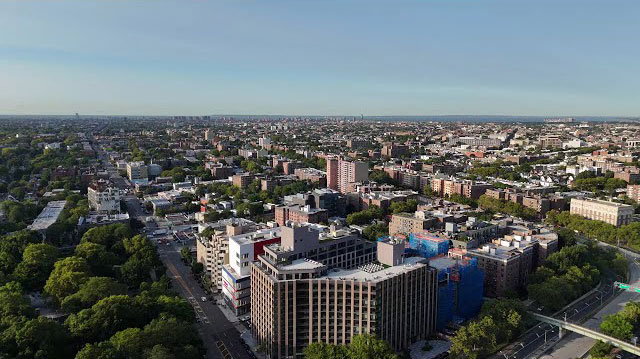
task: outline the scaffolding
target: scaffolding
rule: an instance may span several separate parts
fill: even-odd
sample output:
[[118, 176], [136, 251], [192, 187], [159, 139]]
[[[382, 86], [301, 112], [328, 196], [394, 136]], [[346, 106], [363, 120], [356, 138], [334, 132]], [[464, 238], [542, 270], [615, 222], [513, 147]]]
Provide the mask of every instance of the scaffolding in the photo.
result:
[[[479, 312], [483, 303], [484, 273], [477, 267], [477, 259], [466, 257], [456, 260], [452, 258], [445, 258], [441, 256], [431, 259], [436, 266], [438, 270], [438, 297], [436, 327], [439, 330], [445, 327], [449, 322], [463, 322], [476, 316]], [[435, 264], [436, 260], [439, 264]]]
[[457, 299], [455, 315], [463, 320], [467, 320], [477, 315], [479, 312], [483, 303], [484, 289], [484, 272], [478, 267], [477, 258], [464, 257], [459, 263], [457, 277]]
[[428, 233], [413, 233], [409, 235], [409, 248], [408, 250], [409, 254], [417, 255], [426, 258], [432, 258], [441, 255], [447, 254], [450, 244], [449, 239], [435, 236]]

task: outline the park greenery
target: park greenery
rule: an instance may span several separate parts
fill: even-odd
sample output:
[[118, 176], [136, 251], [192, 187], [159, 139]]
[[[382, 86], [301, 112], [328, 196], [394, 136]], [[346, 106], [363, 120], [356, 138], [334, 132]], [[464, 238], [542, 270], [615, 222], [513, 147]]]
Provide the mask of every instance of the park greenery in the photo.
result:
[[559, 310], [597, 285], [604, 276], [608, 275], [623, 278], [627, 275], [628, 262], [620, 253], [613, 249], [604, 249], [590, 242], [589, 243], [563, 247], [560, 251], [552, 254], [544, 261], [542, 266], [538, 267], [530, 279], [527, 288], [529, 298], [535, 300], [549, 312]]
[[560, 212], [553, 210], [547, 213], [545, 220], [548, 223], [557, 226], [564, 227], [570, 230], [575, 231], [591, 239], [617, 245], [626, 246], [634, 250], [640, 250], [640, 222], [634, 222], [630, 224], [617, 227], [601, 221], [594, 220], [590, 220], [580, 216], [571, 214], [567, 211]]
[[485, 302], [478, 317], [460, 328], [456, 333], [452, 340], [451, 357], [455, 359], [469, 359], [484, 358], [496, 352], [500, 346], [507, 343], [522, 334], [527, 327], [528, 317], [525, 309], [520, 301], [513, 299], [493, 299]]
[[398, 359], [399, 357], [391, 348], [388, 343], [383, 340], [376, 338], [374, 335], [364, 334], [354, 336], [348, 345], [339, 345], [329, 344], [318, 342], [312, 343], [304, 349], [304, 359], [369, 359], [373, 358], [380, 359]]
[[[164, 270], [153, 244], [144, 235], [135, 235], [127, 225], [115, 224], [91, 229], [84, 234], [72, 253], [64, 252], [50, 243], [43, 243], [35, 232], [24, 230], [5, 235], [0, 240], [0, 358], [35, 359], [107, 358], [111, 359], [184, 358], [200, 358], [203, 354], [201, 342], [193, 324], [195, 318], [192, 307], [172, 291], [168, 278], [163, 276], [155, 280]], [[38, 310], [58, 310], [67, 316], [63, 323], [37, 313], [27, 294], [43, 293], [44, 304], [38, 304]]]

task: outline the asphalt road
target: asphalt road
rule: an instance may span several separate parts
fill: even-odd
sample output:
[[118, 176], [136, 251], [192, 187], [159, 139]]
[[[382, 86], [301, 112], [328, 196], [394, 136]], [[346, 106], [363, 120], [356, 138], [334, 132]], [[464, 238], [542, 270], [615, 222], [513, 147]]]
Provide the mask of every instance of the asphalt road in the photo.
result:
[[[558, 338], [558, 328], [547, 324], [539, 322], [534, 330], [528, 332], [516, 342], [511, 344], [498, 354], [496, 358], [514, 359], [523, 358], [527, 358], [536, 351], [551, 345], [550, 340]], [[559, 319], [565, 319], [570, 322], [579, 322], [590, 315], [593, 311], [611, 297], [613, 290], [612, 282], [607, 282], [601, 288], [601, 292], [592, 293], [581, 300], [573, 304], [554, 316]]]
[[209, 300], [202, 302], [201, 297], [209, 297], [191, 274], [190, 269], [182, 261], [177, 248], [172, 245], [159, 247], [160, 257], [168, 269], [168, 274], [174, 283], [174, 287], [193, 305], [197, 315], [201, 321], [198, 325], [198, 330], [202, 337], [207, 350], [207, 358], [242, 359], [251, 359], [251, 356], [242, 344], [239, 331], [227, 319], [215, 303]]
[[[537, 328], [518, 339], [518, 342], [511, 344], [502, 352], [498, 353], [495, 358], [523, 359], [540, 357], [542, 353], [552, 358], [568, 358], [581, 357], [595, 343], [593, 339], [569, 332], [565, 332], [564, 338], [558, 341], [558, 328], [552, 326], [545, 323], [538, 323]], [[579, 302], [572, 305], [566, 311], [568, 321], [581, 323], [580, 325], [597, 331], [605, 315], [616, 313], [622, 309], [627, 302], [640, 300], [640, 294], [636, 293], [617, 290], [617, 295], [611, 300], [611, 295], [613, 290], [612, 283], [608, 282], [600, 288], [601, 292], [593, 293]], [[630, 283], [640, 287], [640, 265], [634, 260], [640, 260], [640, 255], [626, 250], [621, 250], [630, 260]], [[624, 358], [637, 358], [633, 355], [625, 352], [620, 354]], [[554, 316], [564, 320], [565, 310]], [[601, 305], [601, 297], [604, 292], [603, 299], [604, 305]], [[602, 246], [610, 246], [604, 243], [598, 244]]]
[[[252, 357], [242, 344], [239, 331], [227, 319], [215, 303], [209, 300], [202, 302], [201, 298], [209, 296], [191, 274], [191, 270], [181, 260], [178, 248], [172, 244], [168, 246], [162, 245], [157, 248], [161, 259], [167, 268], [167, 274], [171, 279], [178, 292], [191, 303], [200, 321], [197, 325], [207, 351], [207, 359], [252, 359]], [[139, 200], [134, 195], [129, 195], [123, 198], [130, 217], [141, 219], [145, 214]], [[130, 185], [107, 160], [106, 155], [102, 150], [100, 156], [105, 162], [112, 179], [120, 189], [131, 189]]]

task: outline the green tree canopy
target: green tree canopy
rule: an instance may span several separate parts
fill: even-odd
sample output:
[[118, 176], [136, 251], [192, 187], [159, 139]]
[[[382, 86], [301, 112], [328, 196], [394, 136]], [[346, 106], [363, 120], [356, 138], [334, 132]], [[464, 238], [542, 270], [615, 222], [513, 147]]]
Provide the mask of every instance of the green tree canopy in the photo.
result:
[[88, 342], [93, 342], [107, 339], [112, 335], [119, 331], [132, 327], [139, 327], [143, 325], [143, 319], [135, 300], [125, 295], [115, 295], [100, 300], [90, 308], [83, 310], [76, 314], [71, 314], [65, 322], [65, 324], [73, 336]]
[[52, 320], [40, 316], [36, 318], [28, 321], [15, 332], [15, 340], [18, 348], [17, 359], [65, 359], [69, 357], [72, 348], [69, 337], [63, 326]]
[[57, 303], [61, 303], [68, 296], [77, 292], [81, 284], [85, 282], [90, 276], [90, 269], [85, 259], [76, 256], [72, 256], [57, 261], [45, 285], [45, 292], [54, 299]]
[[109, 277], [89, 277], [84, 283], [80, 284], [78, 291], [64, 298], [61, 305], [66, 312], [77, 312], [83, 309], [89, 308], [102, 299], [110, 296], [127, 294], [127, 290], [126, 286]]
[[24, 251], [22, 260], [16, 268], [13, 274], [14, 278], [21, 283], [23, 287], [29, 290], [37, 290], [42, 289], [56, 261], [60, 254], [57, 248], [48, 244], [28, 244]]

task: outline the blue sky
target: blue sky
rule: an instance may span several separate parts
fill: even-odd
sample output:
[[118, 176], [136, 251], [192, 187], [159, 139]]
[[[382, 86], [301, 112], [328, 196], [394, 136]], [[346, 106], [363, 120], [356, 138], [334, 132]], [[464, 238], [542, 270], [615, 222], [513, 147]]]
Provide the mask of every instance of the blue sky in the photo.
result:
[[0, 7], [0, 114], [185, 114], [445, 115], [449, 114], [584, 115], [640, 116], [640, 0], [587, 0], [295, 0], [161, 1], [110, 0], [44, 1], [3, 0]]

